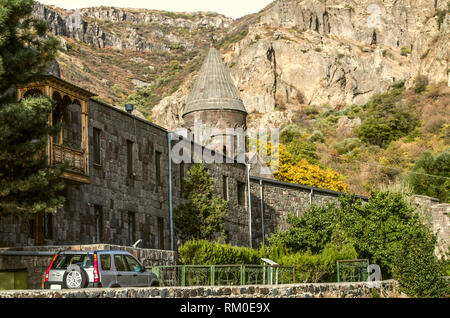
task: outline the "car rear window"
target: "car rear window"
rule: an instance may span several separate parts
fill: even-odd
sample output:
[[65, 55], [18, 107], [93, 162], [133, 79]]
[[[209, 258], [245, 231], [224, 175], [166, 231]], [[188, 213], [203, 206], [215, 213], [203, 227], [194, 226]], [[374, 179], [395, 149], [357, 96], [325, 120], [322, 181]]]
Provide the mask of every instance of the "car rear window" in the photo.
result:
[[84, 268], [88, 268], [93, 266], [93, 260], [92, 255], [84, 254], [60, 254], [54, 262], [52, 266], [52, 269], [63, 270], [67, 269], [67, 267], [73, 264], [79, 265], [80, 267]]

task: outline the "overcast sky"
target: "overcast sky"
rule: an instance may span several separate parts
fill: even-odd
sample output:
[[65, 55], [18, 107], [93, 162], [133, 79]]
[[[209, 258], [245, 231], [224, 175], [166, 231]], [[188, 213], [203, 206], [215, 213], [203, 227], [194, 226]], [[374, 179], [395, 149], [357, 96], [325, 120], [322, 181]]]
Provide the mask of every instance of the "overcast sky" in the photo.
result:
[[66, 9], [72, 9], [99, 6], [108, 6], [128, 8], [141, 8], [170, 11], [183, 11], [187, 12], [202, 11], [210, 11], [219, 13], [235, 19], [243, 16], [247, 14], [259, 12], [259, 11], [274, 0], [187, 0], [36, 0], [41, 3], [54, 5]]

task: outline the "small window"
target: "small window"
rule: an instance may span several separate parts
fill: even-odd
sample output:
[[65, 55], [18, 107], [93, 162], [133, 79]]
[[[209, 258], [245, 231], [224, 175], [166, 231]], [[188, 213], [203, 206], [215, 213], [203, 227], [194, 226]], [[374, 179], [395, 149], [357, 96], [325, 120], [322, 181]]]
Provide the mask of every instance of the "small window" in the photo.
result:
[[48, 213], [45, 213], [44, 216], [44, 237], [47, 239], [53, 239], [53, 215]]
[[128, 212], [128, 235], [129, 245], [133, 245], [135, 242], [135, 213], [133, 212]]
[[159, 249], [164, 249], [165, 242], [164, 241], [164, 219], [160, 217], [158, 217], [157, 221], [159, 237]]
[[245, 205], [245, 183], [238, 182], [238, 200], [238, 204], [241, 205]]
[[109, 254], [100, 254], [100, 263], [102, 270], [111, 270], [111, 255]]
[[161, 184], [161, 173], [160, 168], [161, 152], [157, 151], [155, 153], [155, 166], [156, 180], [156, 184], [159, 185]]
[[127, 169], [128, 177], [132, 177], [133, 175], [133, 142], [128, 140], [127, 141]]
[[103, 238], [103, 210], [102, 206], [96, 205], [94, 205], [95, 228], [95, 242], [99, 243], [102, 242]]
[[96, 164], [100, 165], [101, 164], [100, 153], [100, 138], [101, 130], [96, 128], [93, 128], [93, 163]]
[[34, 229], [35, 231], [35, 226], [34, 217], [29, 220], [29, 236], [30, 238], [34, 238], [34, 233], [35, 235]]
[[228, 200], [228, 180], [227, 176], [223, 176], [222, 180], [223, 194], [223, 198], [226, 200]]
[[115, 266], [117, 271], [128, 271], [128, 268], [124, 260], [122, 255], [118, 254], [119, 255], [114, 255], [114, 260]]

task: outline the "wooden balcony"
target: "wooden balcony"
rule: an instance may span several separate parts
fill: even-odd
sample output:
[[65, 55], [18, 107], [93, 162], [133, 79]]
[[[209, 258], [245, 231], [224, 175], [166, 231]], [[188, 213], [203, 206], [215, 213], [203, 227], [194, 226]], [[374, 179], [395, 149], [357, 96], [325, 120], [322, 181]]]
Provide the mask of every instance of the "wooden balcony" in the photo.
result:
[[89, 176], [88, 161], [87, 154], [83, 151], [76, 150], [65, 146], [51, 143], [51, 164], [55, 165], [67, 163], [68, 165], [64, 173], [63, 174], [63, 178], [79, 183], [90, 183]]
[[[59, 78], [50, 75], [43, 78], [42, 81], [30, 83], [18, 87], [18, 99], [24, 98], [28, 95], [44, 94], [50, 97], [56, 102], [57, 106], [49, 117], [49, 123], [51, 126], [58, 123], [66, 125], [66, 128], [61, 130], [57, 135], [50, 140], [47, 149], [47, 155], [51, 165], [56, 165], [68, 162], [68, 165], [62, 177], [68, 181], [77, 184], [85, 184], [90, 183], [89, 175], [88, 148], [88, 101], [94, 94]], [[76, 136], [74, 145], [69, 147], [66, 145], [73, 141]], [[76, 118], [75, 122], [72, 118]]]

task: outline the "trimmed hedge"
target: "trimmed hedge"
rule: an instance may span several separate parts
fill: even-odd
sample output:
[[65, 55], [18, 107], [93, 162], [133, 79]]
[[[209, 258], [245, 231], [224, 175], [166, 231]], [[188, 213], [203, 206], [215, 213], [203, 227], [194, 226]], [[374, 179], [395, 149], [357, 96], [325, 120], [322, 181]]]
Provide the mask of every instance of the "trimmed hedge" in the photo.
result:
[[263, 247], [258, 250], [244, 247], [240, 247], [201, 240], [190, 240], [180, 247], [179, 251], [180, 257], [178, 263], [182, 265], [226, 265], [237, 264], [262, 265], [261, 257], [268, 258], [283, 266], [297, 266], [296, 277], [297, 282], [336, 282], [336, 261], [343, 259], [354, 259], [358, 256], [353, 246], [349, 244], [340, 246], [330, 243], [318, 254], [314, 254], [309, 250], [303, 253], [291, 253], [286, 248], [281, 245], [269, 247]]

